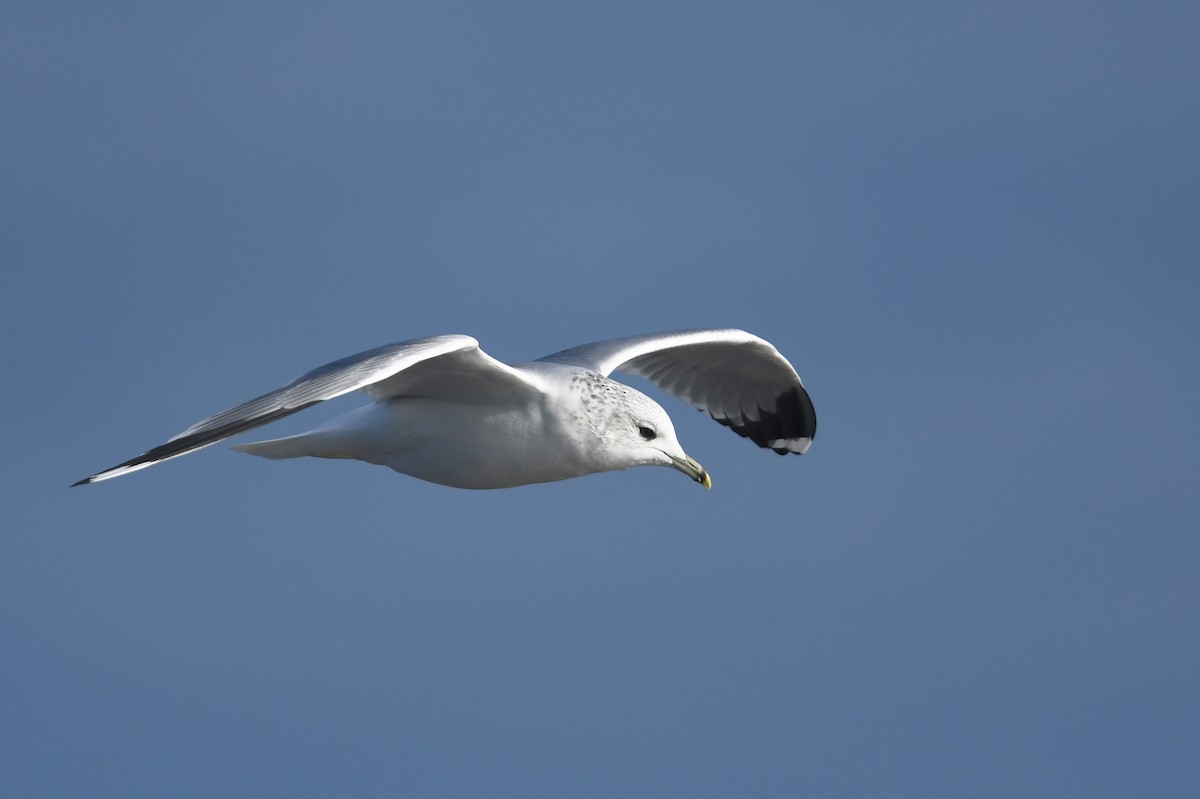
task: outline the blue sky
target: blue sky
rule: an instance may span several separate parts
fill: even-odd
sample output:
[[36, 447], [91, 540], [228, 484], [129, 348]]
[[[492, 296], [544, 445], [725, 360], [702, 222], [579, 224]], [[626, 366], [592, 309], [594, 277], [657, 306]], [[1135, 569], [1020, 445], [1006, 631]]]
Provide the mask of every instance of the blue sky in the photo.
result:
[[[43, 4], [0, 10], [0, 98], [4, 106], [0, 317], [9, 371], [0, 565], [0, 793], [15, 796], [1194, 796], [1200, 788], [1197, 455], [1200, 131], [1195, 9], [1188, 3], [463, 4]], [[712, 493], [665, 469], [644, 469], [498, 492], [451, 491], [359, 463], [253, 460], [218, 447], [112, 482], [68, 491], [69, 483], [147, 449], [201, 417], [284, 383], [310, 367], [385, 342], [451, 331], [473, 334], [493, 356], [518, 362], [590, 340], [694, 326], [742, 326], [771, 340], [800, 370], [819, 410], [819, 437], [804, 458], [777, 458], [664, 397], [685, 448], [714, 474]], [[347, 397], [280, 423], [271, 432], [304, 429], [358, 402]]]

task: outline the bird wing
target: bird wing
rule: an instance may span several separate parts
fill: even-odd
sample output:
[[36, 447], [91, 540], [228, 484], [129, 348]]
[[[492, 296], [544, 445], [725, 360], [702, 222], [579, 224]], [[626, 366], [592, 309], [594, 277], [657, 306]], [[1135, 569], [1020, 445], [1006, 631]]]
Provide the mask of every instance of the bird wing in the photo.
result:
[[816, 411], [795, 369], [769, 342], [739, 329], [702, 329], [678, 331], [615, 339], [577, 346], [539, 360], [574, 365], [607, 375], [614, 371], [642, 377], [763, 447], [781, 454], [804, 454], [816, 433]]
[[318, 367], [283, 387], [202, 420], [162, 444], [138, 456], [73, 484], [80, 485], [117, 477], [202, 448], [292, 414], [314, 404], [360, 389], [377, 402], [403, 396], [438, 398], [449, 401], [479, 403], [524, 392], [539, 393], [543, 390], [536, 376], [516, 370], [481, 351], [475, 338], [464, 335], [443, 335], [383, 345]]

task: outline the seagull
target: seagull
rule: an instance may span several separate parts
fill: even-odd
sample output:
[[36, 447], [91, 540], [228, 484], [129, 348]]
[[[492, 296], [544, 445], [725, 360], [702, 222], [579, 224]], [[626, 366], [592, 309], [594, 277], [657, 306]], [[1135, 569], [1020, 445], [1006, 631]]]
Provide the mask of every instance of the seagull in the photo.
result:
[[711, 475], [681, 448], [668, 413], [650, 397], [609, 377], [614, 371], [643, 378], [762, 447], [783, 455], [806, 453], [817, 430], [814, 406], [795, 369], [768, 341], [738, 329], [695, 329], [621, 338], [581, 345], [526, 363], [508, 365], [487, 355], [472, 336], [457, 334], [428, 337], [384, 345], [318, 367], [283, 387], [202, 420], [155, 448], [77, 482], [75, 486], [108, 480], [190, 453], [349, 392], [363, 391], [372, 401], [306, 433], [234, 446], [235, 450], [271, 459], [308, 457], [361, 460], [430, 482], [465, 489], [493, 489], [547, 482], [644, 465], [670, 466], [710, 489]]

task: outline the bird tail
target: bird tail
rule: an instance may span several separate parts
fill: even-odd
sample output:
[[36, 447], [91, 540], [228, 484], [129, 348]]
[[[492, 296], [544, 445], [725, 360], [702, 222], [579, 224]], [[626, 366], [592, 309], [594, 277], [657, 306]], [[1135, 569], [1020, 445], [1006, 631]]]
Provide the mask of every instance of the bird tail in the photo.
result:
[[275, 460], [305, 457], [340, 459], [356, 459], [378, 464], [376, 449], [377, 437], [370, 426], [370, 421], [379, 406], [369, 405], [350, 411], [313, 430], [286, 437], [234, 445], [233, 450]]
[[324, 457], [329, 457], [317, 443], [319, 439], [311, 434], [307, 433], [276, 439], [232, 445], [233, 450], [275, 460], [295, 458], [307, 456]]

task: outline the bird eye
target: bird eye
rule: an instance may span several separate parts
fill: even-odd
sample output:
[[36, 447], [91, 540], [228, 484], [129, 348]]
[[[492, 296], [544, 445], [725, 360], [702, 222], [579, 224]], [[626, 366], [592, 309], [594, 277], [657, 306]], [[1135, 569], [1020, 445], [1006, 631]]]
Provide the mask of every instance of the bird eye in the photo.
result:
[[656, 431], [652, 427], [642, 424], [644, 425], [639, 425], [638, 431], [642, 438], [648, 441], [656, 438]]

